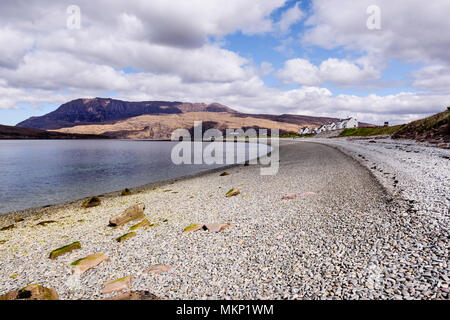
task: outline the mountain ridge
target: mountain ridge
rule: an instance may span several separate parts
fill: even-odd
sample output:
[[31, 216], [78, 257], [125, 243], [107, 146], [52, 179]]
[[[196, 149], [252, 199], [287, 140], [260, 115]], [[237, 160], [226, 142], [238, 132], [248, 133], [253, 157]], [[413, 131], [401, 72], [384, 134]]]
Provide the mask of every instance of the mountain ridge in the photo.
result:
[[[338, 118], [284, 114], [280, 115], [243, 113], [216, 102], [210, 104], [173, 101], [150, 101], [132, 102], [108, 98], [94, 98], [90, 99], [80, 98], [63, 104], [54, 111], [40, 117], [32, 117], [17, 124], [17, 126], [43, 130], [50, 130], [75, 134], [104, 134], [117, 138], [131, 138], [146, 139], [150, 138], [167, 139], [175, 129], [182, 128], [192, 129], [195, 121], [202, 121], [210, 128], [215, 128], [223, 131], [229, 128], [277, 129], [281, 132], [298, 132], [300, 127], [307, 126], [312, 127], [336, 121]], [[362, 123], [360, 125], [370, 125]]]

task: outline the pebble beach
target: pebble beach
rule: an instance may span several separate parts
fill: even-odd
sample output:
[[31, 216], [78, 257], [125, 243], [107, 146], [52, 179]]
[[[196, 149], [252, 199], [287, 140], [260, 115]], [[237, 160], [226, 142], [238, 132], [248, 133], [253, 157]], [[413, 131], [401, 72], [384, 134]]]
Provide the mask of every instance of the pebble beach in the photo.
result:
[[[11, 227], [0, 231], [0, 295], [36, 283], [56, 290], [60, 299], [103, 299], [113, 297], [118, 292], [102, 293], [107, 281], [132, 276], [129, 291], [145, 290], [163, 299], [449, 299], [450, 285], [449, 245], [449, 150], [423, 146], [411, 141], [400, 142], [387, 139], [374, 142], [342, 139], [281, 140], [279, 173], [274, 176], [260, 176], [260, 165], [240, 165], [179, 180], [132, 190], [130, 195], [123, 196], [118, 193], [100, 196], [101, 205], [90, 208], [82, 208], [83, 199], [66, 204], [0, 215], [0, 228]], [[111, 217], [138, 203], [145, 204], [145, 217], [153, 226], [147, 229], [138, 229], [135, 236], [124, 242], [115, 241], [139, 221], [133, 221], [117, 227], [107, 226]], [[71, 262], [94, 253], [102, 253], [110, 259], [79, 275], [72, 275]], [[223, 223], [231, 225], [218, 233], [205, 230], [182, 232], [191, 224]], [[49, 260], [50, 251], [77, 241], [82, 248]], [[148, 269], [158, 265], [171, 266], [160, 273], [148, 273]], [[239, 195], [225, 197], [229, 189], [239, 189]], [[226, 170], [228, 175], [219, 175]]]

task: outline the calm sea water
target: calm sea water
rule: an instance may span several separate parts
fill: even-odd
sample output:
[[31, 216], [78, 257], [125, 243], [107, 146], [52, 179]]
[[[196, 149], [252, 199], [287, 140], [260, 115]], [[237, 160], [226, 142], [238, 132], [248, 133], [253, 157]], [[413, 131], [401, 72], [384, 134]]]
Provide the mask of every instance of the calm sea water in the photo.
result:
[[[187, 164], [175, 165], [171, 160], [171, 150], [178, 142], [136, 141], [110, 140], [0, 140], [0, 214], [13, 211], [66, 202], [94, 195], [98, 195], [123, 189], [181, 177], [220, 167], [225, 165]], [[235, 154], [245, 155], [248, 160], [249, 150], [253, 151], [258, 148], [257, 144], [235, 143]], [[267, 153], [269, 147], [259, 145], [259, 151], [260, 155]], [[210, 143], [202, 143], [204, 149]]]

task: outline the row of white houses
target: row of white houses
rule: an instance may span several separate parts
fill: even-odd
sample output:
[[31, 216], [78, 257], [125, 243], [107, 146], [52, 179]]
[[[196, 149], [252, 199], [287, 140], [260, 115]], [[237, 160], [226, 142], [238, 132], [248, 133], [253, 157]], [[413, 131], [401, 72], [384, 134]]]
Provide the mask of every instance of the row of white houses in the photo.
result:
[[312, 134], [316, 134], [327, 131], [331, 131], [340, 129], [357, 128], [358, 126], [358, 122], [356, 118], [352, 117], [345, 119], [343, 119], [337, 122], [333, 122], [319, 127], [310, 129], [311, 128], [305, 127], [301, 128], [299, 133], [301, 134], [299, 135]]

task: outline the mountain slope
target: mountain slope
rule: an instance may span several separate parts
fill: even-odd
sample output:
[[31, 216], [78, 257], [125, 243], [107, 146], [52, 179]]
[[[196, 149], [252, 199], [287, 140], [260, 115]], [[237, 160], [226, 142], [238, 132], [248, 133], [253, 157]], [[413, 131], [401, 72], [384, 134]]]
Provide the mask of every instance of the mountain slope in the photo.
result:
[[39, 129], [56, 129], [84, 124], [88, 124], [119, 120], [147, 114], [177, 114], [185, 112], [225, 112], [234, 113], [235, 111], [225, 106], [215, 103], [209, 105], [202, 103], [189, 103], [158, 101], [130, 102], [112, 99], [96, 98], [94, 99], [79, 99], [71, 101], [62, 105], [56, 110], [46, 115], [39, 117], [32, 117], [16, 125], [18, 126]]
[[206, 112], [191, 112], [180, 114], [150, 115], [143, 115], [109, 123], [83, 125], [66, 128], [58, 129], [59, 132], [70, 133], [79, 133], [102, 134], [119, 138], [150, 139], [169, 139], [174, 129], [183, 128], [191, 131], [194, 126], [194, 121], [202, 121], [204, 130], [211, 128], [215, 128], [223, 132], [229, 128], [237, 129], [240, 128], [245, 129], [252, 128], [257, 129], [261, 128], [270, 129], [278, 129], [282, 132], [298, 132], [298, 125], [290, 123], [277, 122], [272, 120], [239, 115], [232, 113]]

